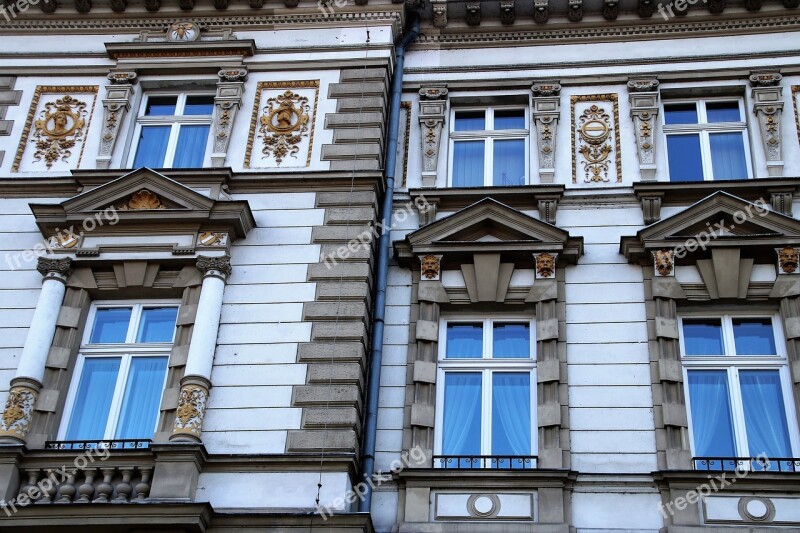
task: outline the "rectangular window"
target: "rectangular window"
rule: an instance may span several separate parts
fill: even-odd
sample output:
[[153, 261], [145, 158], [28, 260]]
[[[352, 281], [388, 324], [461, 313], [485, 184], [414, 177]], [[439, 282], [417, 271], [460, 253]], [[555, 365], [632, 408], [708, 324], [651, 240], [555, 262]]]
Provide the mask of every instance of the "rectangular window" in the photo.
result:
[[441, 468], [534, 468], [535, 430], [535, 359], [532, 321], [516, 319], [479, 319], [475, 320], [447, 320], [442, 323], [439, 362], [440, 383], [437, 414], [437, 455], [434, 459], [434, 466]]
[[490, 107], [477, 109], [455, 109], [452, 113], [452, 130], [450, 134], [451, 147], [450, 182], [453, 187], [503, 186], [523, 185], [527, 184], [528, 138], [527, 113], [524, 108], [502, 107]]
[[722, 98], [685, 101], [664, 101], [663, 128], [666, 136], [667, 156], [671, 181], [692, 181], [746, 179], [750, 177], [749, 157], [744, 107], [741, 99]]
[[142, 440], [152, 438], [156, 425], [167, 372], [167, 364], [175, 333], [178, 304], [172, 301], [136, 303], [95, 303], [90, 311], [89, 320], [67, 400], [59, 437], [63, 440], [93, 441], [100, 440]]
[[205, 162], [214, 105], [214, 95], [180, 93], [178, 94], [148, 94], [137, 119], [136, 136], [137, 141], [133, 153], [132, 168], [148, 167], [155, 168], [191, 168], [202, 167]]
[[[793, 463], [787, 460], [797, 455], [798, 449], [796, 420], [792, 406], [787, 359], [781, 348], [781, 335], [777, 316], [724, 315], [715, 317], [682, 316], [680, 332], [682, 359], [686, 374], [686, 386], [695, 468], [715, 470], [729, 470], [738, 467], [777, 470], [792, 470]], [[770, 459], [768, 465], [749, 460], [760, 456]]]

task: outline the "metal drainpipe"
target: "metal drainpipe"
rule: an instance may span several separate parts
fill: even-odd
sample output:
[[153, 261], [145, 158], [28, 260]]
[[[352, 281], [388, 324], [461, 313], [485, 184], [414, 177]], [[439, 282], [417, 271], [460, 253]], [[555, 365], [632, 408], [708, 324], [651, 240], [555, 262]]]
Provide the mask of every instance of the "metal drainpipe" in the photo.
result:
[[[382, 232], [379, 240], [375, 303], [367, 392], [367, 407], [363, 448], [362, 474], [364, 480], [370, 480], [374, 473], [378, 406], [382, 358], [387, 282], [391, 245], [389, 228], [392, 222], [393, 199], [400, 110], [405, 52], [407, 46], [419, 35], [419, 17], [417, 13], [410, 12], [411, 23], [409, 32], [402, 38], [396, 47], [395, 58], [395, 68], [392, 84], [390, 116], [388, 126], [388, 141], [386, 149], [385, 165], [386, 189], [382, 207]], [[370, 512], [373, 491], [371, 482], [367, 482], [363, 500], [359, 504], [359, 512]]]

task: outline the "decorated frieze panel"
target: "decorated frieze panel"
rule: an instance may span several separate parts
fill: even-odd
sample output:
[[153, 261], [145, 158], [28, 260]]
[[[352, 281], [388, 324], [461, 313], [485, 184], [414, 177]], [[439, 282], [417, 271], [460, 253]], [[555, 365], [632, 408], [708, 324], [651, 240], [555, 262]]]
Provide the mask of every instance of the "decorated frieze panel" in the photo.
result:
[[618, 94], [598, 94], [596, 95], [573, 95], [571, 99], [572, 161], [573, 183], [617, 183], [622, 181], [619, 127]]
[[791, 88], [794, 111], [795, 117], [795, 124], [799, 142], [800, 140], [800, 85], [793, 85]]
[[90, 127], [98, 91], [98, 86], [37, 86], [26, 121], [21, 140], [12, 167], [12, 172], [27, 171], [61, 171], [80, 168], [85, 146], [87, 133]]
[[310, 165], [314, 138], [315, 116], [318, 104], [319, 90], [319, 80], [305, 81], [262, 82], [258, 84], [243, 168], [287, 168], [306, 167]]

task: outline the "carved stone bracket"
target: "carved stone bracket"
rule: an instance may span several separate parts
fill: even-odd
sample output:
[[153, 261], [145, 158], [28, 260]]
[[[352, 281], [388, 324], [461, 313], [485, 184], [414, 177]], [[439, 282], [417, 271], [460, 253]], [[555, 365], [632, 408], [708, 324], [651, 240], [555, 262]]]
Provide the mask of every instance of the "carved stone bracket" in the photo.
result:
[[422, 175], [423, 187], [434, 187], [438, 170], [439, 151], [442, 129], [445, 119], [448, 91], [445, 85], [431, 85], [422, 87], [419, 92], [420, 96], [419, 120], [421, 125], [422, 132], [423, 170]]
[[214, 146], [211, 158], [213, 167], [224, 167], [234, 121], [237, 112], [241, 106], [244, 89], [244, 82], [247, 76], [247, 70], [242, 68], [222, 69], [218, 74], [220, 80], [217, 84], [217, 92], [215, 98], [214, 136]]
[[556, 135], [560, 111], [560, 93], [561, 87], [558, 81], [542, 81], [534, 83], [532, 87], [533, 97], [533, 119], [536, 132], [538, 151], [540, 183], [553, 183], [555, 170]]
[[569, 0], [568, 5], [567, 18], [572, 22], [580, 22], [583, 17], [583, 0]]
[[651, 194], [653, 195], [642, 196], [641, 199], [644, 223], [647, 225], [653, 224], [661, 219], [662, 195], [656, 194]]
[[34, 407], [42, 386], [31, 379], [15, 378], [12, 383], [2, 416], [0, 420], [0, 439], [4, 438], [24, 442], [31, 424]]
[[113, 150], [119, 136], [119, 130], [130, 108], [130, 99], [133, 92], [133, 85], [136, 81], [137, 74], [134, 72], [123, 71], [119, 72], [110, 72], [107, 77], [112, 84], [106, 86], [106, 98], [102, 101], [104, 109], [103, 127], [97, 159], [97, 168], [104, 169], [109, 168], [113, 154]]
[[500, 19], [502, 24], [507, 25], [512, 25], [515, 20], [515, 0], [501, 0], [500, 5]]
[[770, 205], [773, 211], [792, 217], [793, 215], [792, 207], [794, 194], [794, 188], [779, 188], [777, 189], [769, 189], [768, 192], [770, 196]]
[[210, 388], [210, 382], [198, 376], [183, 377], [172, 435], [169, 440], [186, 440], [199, 441]]
[[619, 4], [618, 0], [604, 0], [602, 10], [602, 14], [605, 20], [611, 21], [616, 20], [619, 14]]
[[540, 216], [540, 220], [555, 225], [556, 223], [556, 214], [558, 202], [557, 196], [552, 198], [540, 198], [538, 201], [538, 208]]
[[631, 117], [634, 123], [634, 131], [636, 138], [641, 180], [654, 180], [656, 176], [655, 151], [655, 135], [656, 119], [658, 112], [658, 100], [659, 94], [657, 90], [659, 83], [657, 79], [631, 79], [628, 83]]
[[534, 0], [534, 6], [533, 17], [535, 22], [541, 24], [547, 22], [549, 17], [549, 0]]
[[437, 28], [446, 28], [448, 21], [448, 0], [431, 0], [431, 3], [433, 11], [433, 25]]
[[760, 130], [762, 143], [767, 163], [768, 176], [782, 176], [784, 164], [782, 156], [781, 141], [781, 122], [783, 106], [782, 95], [782, 89], [779, 85], [782, 75], [776, 72], [753, 72], [749, 78], [752, 86], [752, 93], [754, 104], [754, 112], [757, 118]]
[[415, 202], [414, 204], [418, 211], [419, 215], [419, 224], [421, 228], [435, 221], [438, 208], [439, 198], [434, 198], [426, 197], [426, 202]]
[[470, 26], [479, 26], [481, 22], [481, 1], [466, 1], [466, 10], [465, 17], [466, 23]]

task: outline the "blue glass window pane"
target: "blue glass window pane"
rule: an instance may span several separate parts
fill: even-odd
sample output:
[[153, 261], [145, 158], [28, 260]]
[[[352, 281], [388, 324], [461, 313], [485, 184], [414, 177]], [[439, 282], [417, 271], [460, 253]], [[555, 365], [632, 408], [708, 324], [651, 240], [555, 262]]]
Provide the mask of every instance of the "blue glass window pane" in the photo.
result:
[[442, 450], [442, 455], [481, 455], [481, 381], [482, 377], [480, 373], [469, 373], [447, 372], [445, 376], [445, 383]]
[[148, 439], [152, 438], [157, 419], [167, 365], [168, 357], [138, 357], [132, 359], [122, 404], [121, 413], [115, 436], [116, 439]]
[[481, 131], [486, 129], [485, 122], [485, 111], [462, 111], [455, 113], [455, 118], [454, 131]]
[[86, 358], [71, 414], [68, 428], [65, 436], [66, 440], [99, 440], [105, 438], [105, 430], [109, 415], [110, 407], [116, 384], [120, 362], [120, 358]]
[[531, 358], [530, 337], [530, 327], [529, 323], [519, 324], [495, 323], [493, 327], [493, 358]]
[[715, 179], [747, 179], [747, 172], [743, 138], [742, 133], [736, 132], [730, 133], [712, 133], [709, 135], [711, 152], [713, 175]]
[[667, 141], [668, 163], [669, 164], [670, 180], [678, 182], [697, 181], [703, 181], [703, 169], [699, 134], [691, 134], [689, 135], [667, 135]]
[[170, 116], [175, 115], [177, 100], [177, 96], [152, 96], [148, 98], [145, 113], [146, 116]]
[[135, 168], [147, 167], [154, 168], [162, 168], [164, 165], [164, 161], [170, 134], [171, 126], [143, 126], [141, 129], [134, 164]]
[[136, 342], [147, 343], [156, 343], [160, 342], [165, 343], [172, 342], [174, 334], [178, 308], [174, 307], [168, 307], [164, 308], [143, 309]]
[[739, 105], [735, 100], [731, 102], [706, 102], [706, 110], [707, 120], [709, 123], [724, 122], [740, 122], [741, 120]]
[[683, 319], [683, 332], [685, 351], [685, 355], [724, 355], [721, 321], [718, 319]]
[[494, 129], [497, 130], [520, 129], [526, 129], [525, 114], [524, 110], [508, 110], [503, 109], [494, 111]]
[[131, 316], [131, 308], [109, 308], [107, 309], [97, 309], [94, 321], [94, 325], [89, 343], [122, 343], [126, 341], [127, 332]]
[[453, 168], [453, 187], [475, 187], [484, 185], [484, 141], [460, 141], [454, 143]]
[[531, 455], [531, 416], [530, 393], [530, 373], [517, 373], [495, 372], [492, 376], [493, 385], [492, 394], [492, 455]]
[[447, 337], [446, 358], [481, 358], [483, 355], [482, 351], [483, 345], [483, 335], [482, 324], [478, 323], [451, 323], [447, 325]]
[[172, 168], [190, 168], [201, 167], [204, 161], [209, 129], [209, 125], [194, 125], [190, 126], [181, 126], [175, 155]]
[[513, 140], [498, 140], [494, 141], [493, 150], [494, 154], [493, 161], [493, 183], [497, 186], [503, 186], [524, 185], [525, 181], [525, 141], [521, 139]]
[[674, 124], [698, 124], [698, 117], [697, 108], [695, 103], [685, 103], [683, 104], [669, 104], [664, 106], [665, 110], [665, 124], [669, 125]]
[[[752, 458], [764, 454], [770, 459], [792, 457], [786, 414], [779, 373], [777, 370], [740, 370], [739, 374], [744, 411], [749, 453]], [[771, 468], [777, 469], [777, 463], [772, 463]]]
[[214, 96], [187, 96], [184, 108], [183, 115], [212, 115], [214, 104]]
[[771, 319], [767, 318], [744, 318], [742, 319], [733, 319], [733, 329], [736, 352], [737, 355], [776, 355], [776, 349]]
[[736, 457], [734, 442], [733, 430], [727, 379], [727, 372], [723, 370], [700, 370], [688, 372], [689, 389], [692, 420], [692, 431], [696, 457]]

